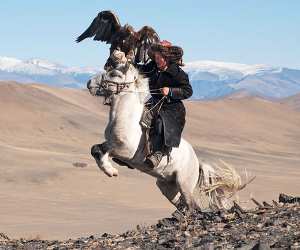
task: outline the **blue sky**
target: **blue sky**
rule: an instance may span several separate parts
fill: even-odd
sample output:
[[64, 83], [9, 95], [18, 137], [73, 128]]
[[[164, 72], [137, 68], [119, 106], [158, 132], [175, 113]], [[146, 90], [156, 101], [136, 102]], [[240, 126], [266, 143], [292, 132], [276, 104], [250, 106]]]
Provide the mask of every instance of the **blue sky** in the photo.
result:
[[0, 29], [1, 33], [0, 50], [0, 56], [9, 56], [23, 59], [36, 58], [41, 58], [71, 66], [102, 66], [107, 58], [109, 46], [104, 43], [86, 40], [79, 44], [74, 43], [75, 38], [85, 30], [99, 11], [109, 9], [117, 13], [122, 24], [128, 23], [137, 29], [147, 24], [155, 28], [162, 39], [166, 39], [183, 47], [185, 53], [184, 57], [185, 61], [204, 60], [216, 60], [252, 64], [259, 63], [300, 69], [300, 0], [294, 0], [248, 0], [166, 1], [141, 1], [131, 0], [125, 1], [83, 0], [25, 0], [0, 0]]

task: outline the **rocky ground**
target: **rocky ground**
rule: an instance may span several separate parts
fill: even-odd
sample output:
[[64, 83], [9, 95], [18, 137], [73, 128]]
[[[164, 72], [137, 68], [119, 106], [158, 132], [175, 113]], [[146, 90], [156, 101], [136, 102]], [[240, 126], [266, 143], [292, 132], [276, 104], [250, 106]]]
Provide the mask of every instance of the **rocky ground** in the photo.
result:
[[237, 203], [230, 211], [204, 212], [196, 211], [190, 214], [178, 211], [174, 211], [171, 218], [165, 218], [159, 221], [156, 225], [146, 226], [137, 225], [137, 229], [120, 234], [112, 235], [106, 233], [99, 237], [92, 236], [64, 241], [58, 241], [14, 239], [10, 239], [4, 234], [0, 232], [0, 249], [300, 249], [300, 198], [287, 196], [281, 194], [279, 198], [279, 202], [273, 201], [272, 205], [265, 202], [261, 203], [253, 199], [257, 207], [256, 209], [244, 211]]

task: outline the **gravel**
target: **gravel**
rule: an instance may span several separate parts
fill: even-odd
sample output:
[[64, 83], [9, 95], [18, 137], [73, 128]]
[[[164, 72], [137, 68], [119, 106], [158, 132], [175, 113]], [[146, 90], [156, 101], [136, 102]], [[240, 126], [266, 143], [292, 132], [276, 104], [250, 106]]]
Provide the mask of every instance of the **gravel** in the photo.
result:
[[148, 226], [137, 225], [136, 229], [119, 234], [112, 235], [107, 233], [97, 237], [92, 235], [88, 237], [83, 237], [76, 239], [71, 239], [64, 241], [50, 240], [39, 240], [11, 239], [3, 233], [0, 233], [0, 249], [74, 249], [240, 249], [244, 250], [257, 249], [300, 249], [300, 208], [299, 199], [296, 197], [287, 196], [291, 198], [278, 202], [274, 201], [272, 205], [265, 202], [261, 203], [257, 201], [257, 208], [252, 210], [243, 210], [236, 202], [234, 207], [228, 211], [205, 212], [195, 211], [190, 213], [182, 211], [175, 211], [170, 218], [166, 218], [159, 220], [157, 224]]

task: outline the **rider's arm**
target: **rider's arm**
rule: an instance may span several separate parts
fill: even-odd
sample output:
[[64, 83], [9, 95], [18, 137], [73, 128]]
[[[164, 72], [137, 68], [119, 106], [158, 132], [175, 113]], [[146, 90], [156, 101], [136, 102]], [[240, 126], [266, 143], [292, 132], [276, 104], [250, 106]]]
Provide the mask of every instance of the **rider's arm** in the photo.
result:
[[181, 100], [186, 99], [192, 96], [193, 92], [191, 84], [189, 83], [189, 79], [187, 74], [182, 70], [180, 70], [178, 74], [174, 77], [178, 87], [171, 87], [169, 90], [169, 96], [173, 99], [177, 99]]

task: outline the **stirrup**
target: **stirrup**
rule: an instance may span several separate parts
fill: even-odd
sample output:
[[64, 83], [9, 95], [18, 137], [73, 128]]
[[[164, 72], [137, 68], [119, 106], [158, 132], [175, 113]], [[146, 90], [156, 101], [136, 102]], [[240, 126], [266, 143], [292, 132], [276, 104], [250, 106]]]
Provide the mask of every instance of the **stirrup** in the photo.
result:
[[152, 111], [146, 110], [144, 110], [140, 121], [140, 125], [144, 128], [149, 129], [151, 128], [152, 120], [153, 120], [153, 116], [151, 112]]

